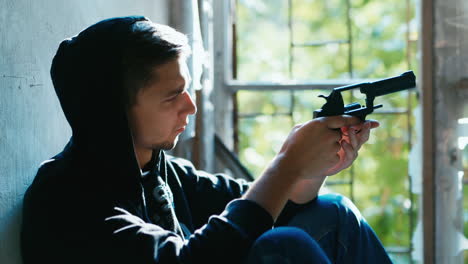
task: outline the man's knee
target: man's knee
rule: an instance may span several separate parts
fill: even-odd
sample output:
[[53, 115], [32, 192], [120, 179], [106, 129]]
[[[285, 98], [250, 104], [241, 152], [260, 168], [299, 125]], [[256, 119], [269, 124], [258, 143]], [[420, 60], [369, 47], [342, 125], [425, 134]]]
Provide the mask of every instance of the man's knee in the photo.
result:
[[303, 229], [314, 237], [315, 239], [320, 240], [326, 236], [333, 232], [340, 232], [340, 230], [347, 230], [346, 233], [352, 233], [357, 232], [362, 227], [362, 223], [365, 222], [361, 214], [354, 204], [346, 197], [342, 195], [332, 193], [330, 194], [320, 195], [316, 199], [305, 206], [294, 215], [287, 224], [289, 226], [295, 226]]
[[317, 199], [320, 207], [326, 208], [328, 207], [332, 207], [336, 209], [339, 216], [344, 217], [342, 216], [350, 217], [360, 222], [363, 218], [360, 212], [351, 200], [345, 196], [335, 193], [329, 193], [331, 194], [320, 195]]
[[299, 245], [304, 243], [308, 243], [311, 238], [306, 232], [299, 228], [293, 227], [279, 227], [271, 230], [265, 233], [258, 238], [255, 242], [254, 247], [256, 243], [257, 244], [272, 246], [278, 246], [276, 245], [282, 246], [283, 244], [294, 245]]
[[[304, 231], [299, 228], [291, 227], [277, 227], [265, 233], [256, 240], [251, 250], [248, 263], [329, 263], [325, 254], [317, 243]], [[322, 260], [322, 262], [314, 262], [317, 260]]]
[[[366, 263], [391, 263], [381, 243], [376, 235], [351, 200], [344, 196], [339, 194], [326, 194], [318, 198], [318, 206], [315, 213], [318, 214], [324, 208], [335, 208], [336, 216], [336, 234], [337, 242], [341, 245], [335, 256], [334, 260], [345, 259], [352, 260], [353, 263], [365, 262]], [[328, 256], [333, 260], [333, 256]]]
[[[342, 195], [338, 194], [326, 194], [318, 197], [313, 201], [303, 207], [297, 213], [286, 225], [299, 227], [305, 231], [318, 242], [323, 250], [333, 262], [344, 259], [366, 259], [367, 253], [372, 252], [371, 256], [376, 256], [380, 259], [389, 260], [380, 242], [371, 228], [364, 219], [359, 211], [353, 203], [349, 199]], [[388, 263], [386, 260], [382, 263]]]

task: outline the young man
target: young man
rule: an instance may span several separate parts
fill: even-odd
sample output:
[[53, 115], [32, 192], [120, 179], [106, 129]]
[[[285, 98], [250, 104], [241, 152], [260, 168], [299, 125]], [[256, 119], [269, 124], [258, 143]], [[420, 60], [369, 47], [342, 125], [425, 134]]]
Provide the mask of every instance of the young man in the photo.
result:
[[316, 119], [294, 127], [280, 151], [260, 177], [253, 184], [221, 175], [213, 175], [196, 170], [188, 161], [164, 155], [164, 151], [173, 148], [188, 122], [188, 116], [196, 113], [195, 104], [186, 89], [190, 81], [185, 62], [189, 50], [185, 36], [166, 26], [156, 24], [143, 17], [122, 17], [101, 21], [72, 38], [62, 42], [53, 60], [51, 74], [54, 86], [64, 112], [73, 132], [72, 138], [63, 151], [41, 165], [34, 181], [25, 195], [22, 235], [22, 255], [25, 263], [322, 263], [384, 263], [390, 261], [378, 239], [354, 206], [346, 198], [336, 195], [316, 196], [325, 178], [347, 168], [357, 156], [357, 151], [368, 138], [370, 129], [379, 125], [376, 121], [361, 123], [357, 118], [342, 116]]

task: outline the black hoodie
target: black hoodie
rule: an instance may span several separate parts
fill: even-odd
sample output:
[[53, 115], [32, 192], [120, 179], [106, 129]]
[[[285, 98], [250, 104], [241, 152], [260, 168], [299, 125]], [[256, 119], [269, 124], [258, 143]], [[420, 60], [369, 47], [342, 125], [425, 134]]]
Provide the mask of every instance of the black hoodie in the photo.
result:
[[[72, 38], [62, 41], [52, 63], [51, 74], [55, 89], [66, 117], [72, 128], [73, 135], [63, 151], [41, 165], [33, 182], [25, 194], [24, 201], [21, 243], [24, 263], [239, 263], [245, 256], [254, 239], [273, 226], [272, 217], [261, 207], [254, 202], [238, 199], [248, 187], [248, 183], [220, 175], [212, 175], [198, 171], [187, 161], [166, 156], [161, 151], [157, 171], [171, 188], [177, 219], [193, 234], [188, 238], [154, 224], [149, 220], [143, 187], [141, 181], [141, 172], [136, 158], [123, 100], [122, 78], [123, 74], [122, 57], [127, 42], [131, 37], [131, 26], [136, 21], [148, 19], [142, 17], [123, 17], [105, 20], [93, 25]], [[120, 217], [105, 220], [116, 215]]]

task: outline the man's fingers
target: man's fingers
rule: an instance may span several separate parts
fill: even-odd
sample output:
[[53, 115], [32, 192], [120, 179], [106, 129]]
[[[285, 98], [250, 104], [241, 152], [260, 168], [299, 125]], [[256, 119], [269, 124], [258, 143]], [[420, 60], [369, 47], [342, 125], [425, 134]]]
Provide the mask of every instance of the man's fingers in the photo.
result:
[[357, 152], [351, 145], [346, 142], [343, 142], [342, 145], [344, 152], [348, 161], [354, 161], [357, 157]]
[[347, 115], [343, 115], [339, 116], [332, 116], [323, 118], [323, 122], [325, 122], [328, 128], [333, 129], [335, 129], [347, 126], [351, 126], [356, 125], [362, 122], [359, 118]]
[[370, 133], [371, 127], [372, 126], [371, 123], [368, 123], [366, 122], [359, 134], [356, 135], [358, 139], [357, 138], [358, 144], [357, 142], [357, 147], [354, 148], [357, 150], [359, 150], [363, 144], [369, 140]]
[[369, 119], [371, 120], [366, 120], [365, 124], [366, 123], [368, 123], [369, 121], [370, 125], [370, 129], [372, 129], [376, 128], [380, 126], [380, 123], [378, 121], [374, 120]]
[[360, 138], [360, 145], [362, 145], [363, 144], [369, 140], [370, 133], [370, 129], [366, 129], [362, 132], [364, 133], [361, 133]]
[[358, 148], [359, 147], [359, 143], [357, 138], [356, 131], [352, 129], [348, 130], [348, 132], [349, 142], [354, 149]]

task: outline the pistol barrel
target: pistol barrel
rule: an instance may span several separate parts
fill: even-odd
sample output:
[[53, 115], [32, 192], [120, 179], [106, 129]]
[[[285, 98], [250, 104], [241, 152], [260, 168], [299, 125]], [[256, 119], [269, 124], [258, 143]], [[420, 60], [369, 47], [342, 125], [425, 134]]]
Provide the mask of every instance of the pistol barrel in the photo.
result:
[[367, 94], [375, 96], [375, 97], [392, 93], [416, 87], [415, 76], [413, 71], [408, 71], [398, 76], [389, 78], [373, 82], [363, 86], [360, 89], [361, 93]]

